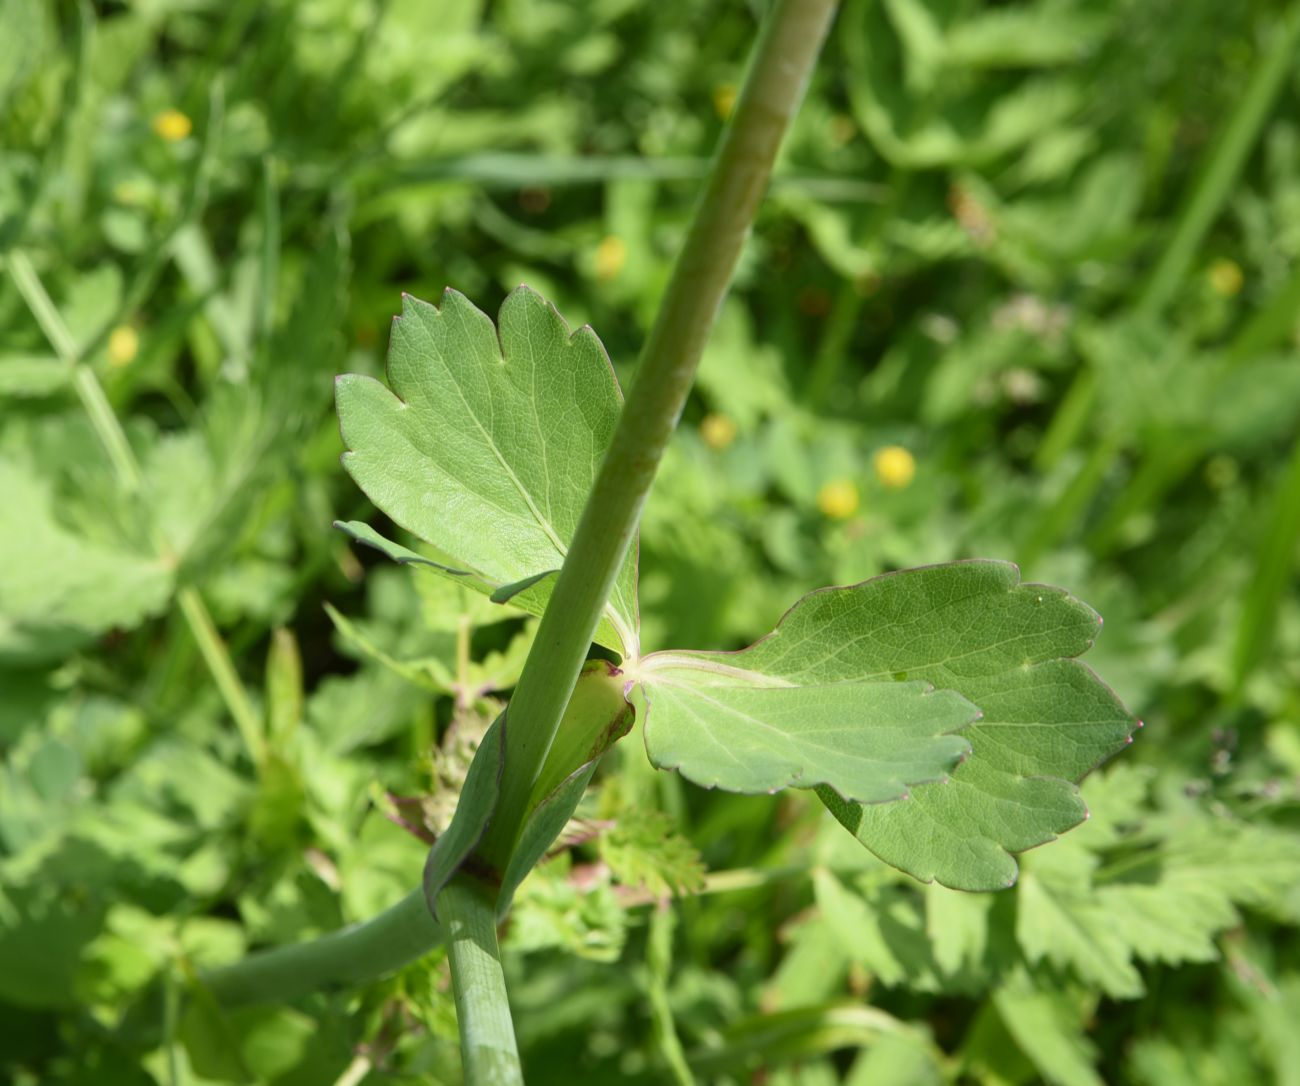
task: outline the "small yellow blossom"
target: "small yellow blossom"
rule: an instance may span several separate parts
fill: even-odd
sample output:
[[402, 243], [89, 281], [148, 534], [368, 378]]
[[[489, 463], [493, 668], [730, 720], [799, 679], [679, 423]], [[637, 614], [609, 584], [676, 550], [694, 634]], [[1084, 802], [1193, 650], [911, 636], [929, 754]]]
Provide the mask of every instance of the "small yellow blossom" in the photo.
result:
[[1207, 274], [1210, 286], [1216, 293], [1224, 297], [1233, 297], [1241, 290], [1244, 280], [1242, 269], [1236, 262], [1230, 259], [1219, 259], [1212, 263]]
[[108, 357], [112, 365], [116, 367], [123, 367], [131, 363], [137, 355], [139, 346], [139, 336], [135, 329], [126, 325], [121, 325], [113, 329], [109, 336], [107, 344]]
[[192, 122], [188, 116], [176, 109], [167, 109], [155, 115], [152, 121], [152, 128], [159, 137], [170, 142], [178, 142], [187, 138], [192, 132]]
[[729, 118], [734, 109], [738, 95], [737, 89], [733, 84], [728, 83], [715, 86], [712, 92], [713, 105], [719, 118], [725, 121]]
[[699, 432], [703, 442], [711, 448], [719, 451], [727, 448], [733, 443], [737, 435], [737, 427], [733, 420], [725, 415], [715, 413], [711, 413], [702, 420], [699, 427]]
[[615, 278], [623, 268], [627, 257], [627, 244], [617, 235], [609, 235], [602, 239], [595, 252], [595, 268], [598, 279], [609, 280]]
[[915, 458], [911, 452], [900, 446], [893, 445], [881, 448], [873, 455], [873, 466], [877, 478], [883, 486], [893, 489], [901, 489], [907, 487], [914, 478], [916, 467]]
[[828, 517], [835, 519], [846, 519], [856, 512], [860, 503], [859, 492], [854, 483], [848, 480], [834, 480], [823, 485], [818, 491], [816, 500], [819, 510]]

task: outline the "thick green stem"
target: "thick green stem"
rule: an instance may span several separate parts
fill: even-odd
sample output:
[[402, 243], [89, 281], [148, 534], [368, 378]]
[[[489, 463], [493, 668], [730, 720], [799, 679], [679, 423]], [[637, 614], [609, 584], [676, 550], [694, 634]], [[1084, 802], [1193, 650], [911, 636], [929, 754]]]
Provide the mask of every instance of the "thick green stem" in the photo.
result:
[[496, 930], [495, 894], [469, 879], [456, 879], [444, 889], [437, 900], [445, 923], [461, 1046], [465, 1086], [512, 1086], [523, 1082], [509, 1007]]
[[663, 453], [689, 393], [704, 346], [768, 182], [780, 143], [797, 109], [835, 10], [837, 0], [779, 0], [760, 36], [734, 118], [724, 137], [646, 344], [620, 420], [577, 529], [511, 703], [500, 804], [479, 850], [484, 859], [503, 870], [526, 817], [528, 798], [551, 745], [615, 579], [636, 532], [641, 511]]
[[443, 940], [443, 930], [430, 915], [422, 888], [417, 888], [395, 905], [374, 918], [308, 942], [263, 951], [205, 975], [201, 978], [220, 1002], [227, 1006], [282, 1002], [327, 988], [346, 988], [364, 984], [393, 971], [426, 954]]
[[[16, 250], [8, 255], [8, 265], [17, 288], [58, 356], [68, 370], [72, 384], [124, 490], [135, 495], [143, 490], [143, 473], [121, 425], [94, 371], [83, 362], [76, 342], [25, 253]], [[191, 586], [179, 589], [177, 602], [255, 766], [261, 769], [265, 758], [264, 731], [237, 673], [229, 653], [198, 591]], [[166, 561], [175, 560], [167, 541], [156, 534], [154, 542], [158, 555]]]
[[[510, 704], [500, 800], [477, 852], [495, 870], [504, 872], [527, 816], [529, 800], [557, 732], [615, 580], [635, 536], [644, 503], [663, 454], [690, 391], [702, 352], [769, 180], [780, 144], [801, 100], [836, 7], [836, 0], [779, 0], [758, 41], [733, 122], [726, 131], [653, 326], [640, 357], [637, 373]], [[461, 875], [439, 894], [438, 907], [448, 926], [451, 964], [467, 1083], [521, 1082], [508, 1003], [496, 945], [493, 904], [477, 883]]]

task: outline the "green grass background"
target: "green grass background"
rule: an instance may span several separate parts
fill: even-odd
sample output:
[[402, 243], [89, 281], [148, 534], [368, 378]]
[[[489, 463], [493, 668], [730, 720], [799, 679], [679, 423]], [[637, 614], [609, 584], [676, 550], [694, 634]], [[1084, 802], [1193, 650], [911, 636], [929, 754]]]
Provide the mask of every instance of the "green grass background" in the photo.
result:
[[[1084, 783], [1093, 819], [1024, 860], [1020, 885], [1000, 895], [965, 895], [917, 884], [870, 858], [806, 795], [726, 797], [650, 773], [633, 735], [605, 767], [574, 831], [587, 839], [526, 883], [504, 941], [528, 1081], [786, 1083], [1150, 1084], [1300, 1082], [1300, 601], [1296, 594], [1300, 499], [1300, 5], [1273, 0], [847, 0], [791, 137], [644, 520], [640, 584], [646, 646], [738, 647], [765, 631], [804, 590], [969, 555], [1006, 558], [1097, 606], [1107, 624], [1088, 661], [1147, 723], [1132, 750]], [[0, 0], [0, 696], [0, 1077], [17, 1084], [458, 1083], [449, 975], [440, 952], [367, 989], [226, 1013], [192, 986], [201, 969], [374, 915], [417, 883], [426, 832], [444, 826], [475, 739], [518, 673], [532, 626], [354, 548], [331, 520], [381, 520], [342, 472], [330, 391], [337, 372], [378, 373], [401, 291], [432, 299], [451, 284], [490, 312], [522, 281], [598, 332], [626, 380], [737, 85], [762, 4], [679, 0], [136, 0], [130, 3]], [[103, 450], [104, 411], [119, 418], [141, 478]], [[251, 721], [267, 733], [266, 767], [255, 775], [240, 734]], [[876, 459], [890, 445], [915, 459], [907, 480]], [[233, 664], [223, 695], [209, 658], [220, 641]], [[676, 886], [690, 891], [668, 908], [646, 904]], [[216, 628], [196, 643], [196, 600]], [[141, 1026], [151, 998], [164, 1028]]]

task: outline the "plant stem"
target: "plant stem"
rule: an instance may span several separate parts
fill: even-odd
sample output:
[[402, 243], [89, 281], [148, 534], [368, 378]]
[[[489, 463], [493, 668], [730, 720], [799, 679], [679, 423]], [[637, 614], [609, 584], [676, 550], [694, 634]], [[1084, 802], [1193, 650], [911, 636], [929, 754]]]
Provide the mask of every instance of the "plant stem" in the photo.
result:
[[[305, 942], [261, 951], [201, 977], [216, 998], [226, 1007], [287, 1001], [324, 988], [342, 988], [371, 982], [428, 953], [445, 939], [445, 930], [431, 918], [421, 887], [372, 919]], [[741, 892], [807, 875], [813, 865], [810, 861], [768, 868], [747, 868], [709, 873], [698, 895]], [[648, 891], [632, 891], [619, 898], [627, 909], [659, 903], [659, 897]]]
[[503, 870], [527, 815], [528, 797], [552, 743], [614, 581], [636, 533], [641, 511], [665, 448], [690, 391], [700, 356], [765, 190], [782, 138], [798, 107], [836, 7], [836, 0], [778, 0], [759, 38], [733, 120], [726, 130], [655, 320], [640, 357], [636, 376], [511, 702], [500, 803], [479, 850], [485, 860]]
[[[94, 371], [83, 362], [76, 342], [26, 254], [18, 249], [8, 254], [7, 261], [16, 286], [61, 361], [67, 367], [74, 388], [123, 488], [132, 496], [143, 491], [143, 473], [121, 425]], [[197, 589], [191, 586], [180, 588], [176, 600], [255, 766], [260, 769], [265, 759], [265, 739], [263, 729], [237, 673], [229, 653]], [[154, 545], [159, 558], [171, 564], [176, 562], [168, 542], [155, 532]]]
[[[510, 749], [524, 746], [536, 762], [507, 754], [506, 780], [517, 789], [516, 804], [527, 799], [576, 680], [612, 582], [628, 548], [653, 474], [688, 392], [708, 328], [724, 294], [781, 139], [797, 105], [836, 6], [835, 0], [781, 0], [756, 50], [755, 61], [675, 271], [600, 476], [544, 618], [532, 654], [512, 702]], [[307, 942], [258, 953], [203, 977], [217, 999], [225, 1005], [284, 1001], [324, 987], [356, 985], [373, 980], [422, 956], [444, 939], [444, 931], [430, 916], [421, 886], [370, 921]], [[481, 955], [489, 923], [495, 951], [495, 914], [463, 899], [482, 890], [460, 877], [443, 889], [438, 909], [450, 928], [454, 921], [464, 937], [452, 958], [453, 976], [468, 969], [491, 971]], [[525, 811], [516, 808], [510, 815], [495, 817], [497, 856], [508, 857]], [[465, 1006], [457, 989], [462, 1033], [492, 1039], [495, 1031], [472, 1021], [481, 1008], [466, 989]], [[498, 1002], [481, 1006], [484, 1013], [498, 1016], [507, 1009], [502, 988]], [[553, 687], [546, 698], [526, 692], [534, 687], [544, 694], [548, 674]], [[478, 953], [472, 953], [473, 923], [480, 927]], [[572, 662], [570, 671], [549, 670], [559, 662]], [[549, 723], [543, 710], [554, 704], [555, 717]], [[514, 823], [509, 834], [500, 831], [508, 816]]]
[[123, 486], [131, 493], [139, 492], [142, 480], [139, 467], [125, 435], [93, 371], [81, 363], [80, 353], [75, 340], [43, 286], [32, 264], [24, 252], [15, 250], [8, 257], [10, 272], [19, 291], [59, 358], [67, 368], [73, 387]]
[[[504, 872], [529, 812], [529, 800], [557, 732], [615, 580], [631, 546], [651, 484], [692, 385], [702, 352], [764, 193], [784, 134], [798, 107], [836, 7], [836, 0], [778, 0], [758, 39], [732, 124], [726, 130], [655, 320], [640, 357], [637, 373], [507, 711], [508, 728], [498, 805], [476, 853], [491, 868]], [[494, 895], [462, 873], [439, 894], [438, 907], [448, 926], [450, 957], [466, 1080], [472, 1086], [522, 1082], [496, 940]]]
[[190, 584], [177, 590], [177, 603], [214, 681], [234, 721], [254, 765], [260, 768], [264, 764], [267, 751], [264, 729], [250, 702], [227, 649], [197, 589]]
[[462, 878], [453, 880], [438, 897], [439, 910], [444, 919], [460, 1037], [465, 1086], [511, 1086], [524, 1083], [513, 1030], [496, 931], [495, 893], [471, 880]]
[[1240, 700], [1247, 681], [1268, 650], [1274, 638], [1279, 611], [1293, 576], [1297, 540], [1300, 536], [1300, 437], [1294, 443], [1288, 465], [1284, 467], [1256, 553], [1255, 570], [1244, 595], [1232, 658], [1233, 670], [1230, 700], [1234, 704]]
[[325, 988], [348, 988], [371, 981], [416, 960], [443, 941], [443, 931], [429, 913], [422, 888], [417, 888], [395, 905], [370, 920], [328, 934], [308, 942], [263, 951], [204, 975], [203, 981], [222, 1005], [235, 1006], [288, 1001]]

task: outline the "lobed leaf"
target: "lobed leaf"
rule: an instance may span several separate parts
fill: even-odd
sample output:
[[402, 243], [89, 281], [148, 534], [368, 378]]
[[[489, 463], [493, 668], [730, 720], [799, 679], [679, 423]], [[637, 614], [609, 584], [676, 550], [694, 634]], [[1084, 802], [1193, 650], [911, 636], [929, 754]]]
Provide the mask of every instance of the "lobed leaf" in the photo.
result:
[[59, 521], [53, 488], [24, 465], [0, 461], [0, 574], [0, 659], [29, 663], [57, 659], [113, 628], [131, 628], [165, 609], [174, 585], [174, 571], [164, 562], [138, 549], [104, 539], [87, 538]]
[[787, 681], [750, 658], [763, 642], [741, 653], [655, 653], [644, 662], [641, 687], [646, 704], [645, 742], [651, 762], [660, 769], [675, 769], [694, 783], [744, 793], [773, 792], [786, 787], [828, 786], [841, 796], [872, 803], [901, 798], [912, 784], [940, 779], [969, 752], [969, 744], [956, 733], [978, 717], [978, 710], [959, 695], [933, 689], [928, 683], [881, 681], [827, 683]]
[[[1088, 816], [1074, 782], [1130, 741], [1137, 723], [1113, 694], [1077, 657], [1090, 647], [1101, 622], [1096, 613], [1058, 588], [1020, 583], [1018, 569], [1008, 562], [968, 561], [889, 574], [853, 587], [813, 593], [801, 603], [801, 627], [820, 630], [820, 643], [834, 648], [824, 660], [809, 659], [807, 667], [823, 678], [904, 676], [957, 692], [979, 706], [984, 716], [963, 733], [973, 752], [945, 783], [918, 785], [905, 803], [871, 806], [848, 802], [828, 788], [818, 789], [819, 796], [840, 822], [881, 859], [927, 882], [934, 880], [955, 889], [988, 890], [1012, 885], [1018, 870], [1013, 854], [1047, 842]], [[808, 651], [795, 642], [776, 658], [791, 661]]]
[[434, 843], [426, 859], [423, 876], [423, 890], [431, 915], [437, 918], [436, 906], [438, 895], [455, 874], [466, 864], [486, 829], [497, 804], [501, 774], [504, 766], [506, 715], [503, 711], [485, 733], [471, 763], [451, 822]]
[[[435, 559], [426, 559], [354, 524], [344, 526], [353, 536], [401, 561], [423, 561], [427, 567], [540, 615], [554, 585], [548, 574], [562, 564], [621, 408], [621, 396], [608, 357], [594, 333], [587, 326], [573, 333], [555, 309], [532, 290], [522, 286], [507, 297], [500, 310], [498, 328], [460, 293], [446, 290], [441, 308], [405, 295], [402, 315], [394, 321], [387, 367], [391, 391], [378, 381], [353, 373], [337, 381], [338, 413], [346, 447], [342, 463], [368, 497], [390, 518], [435, 549]], [[620, 571], [596, 639], [626, 656], [638, 654], [634, 547]]]

